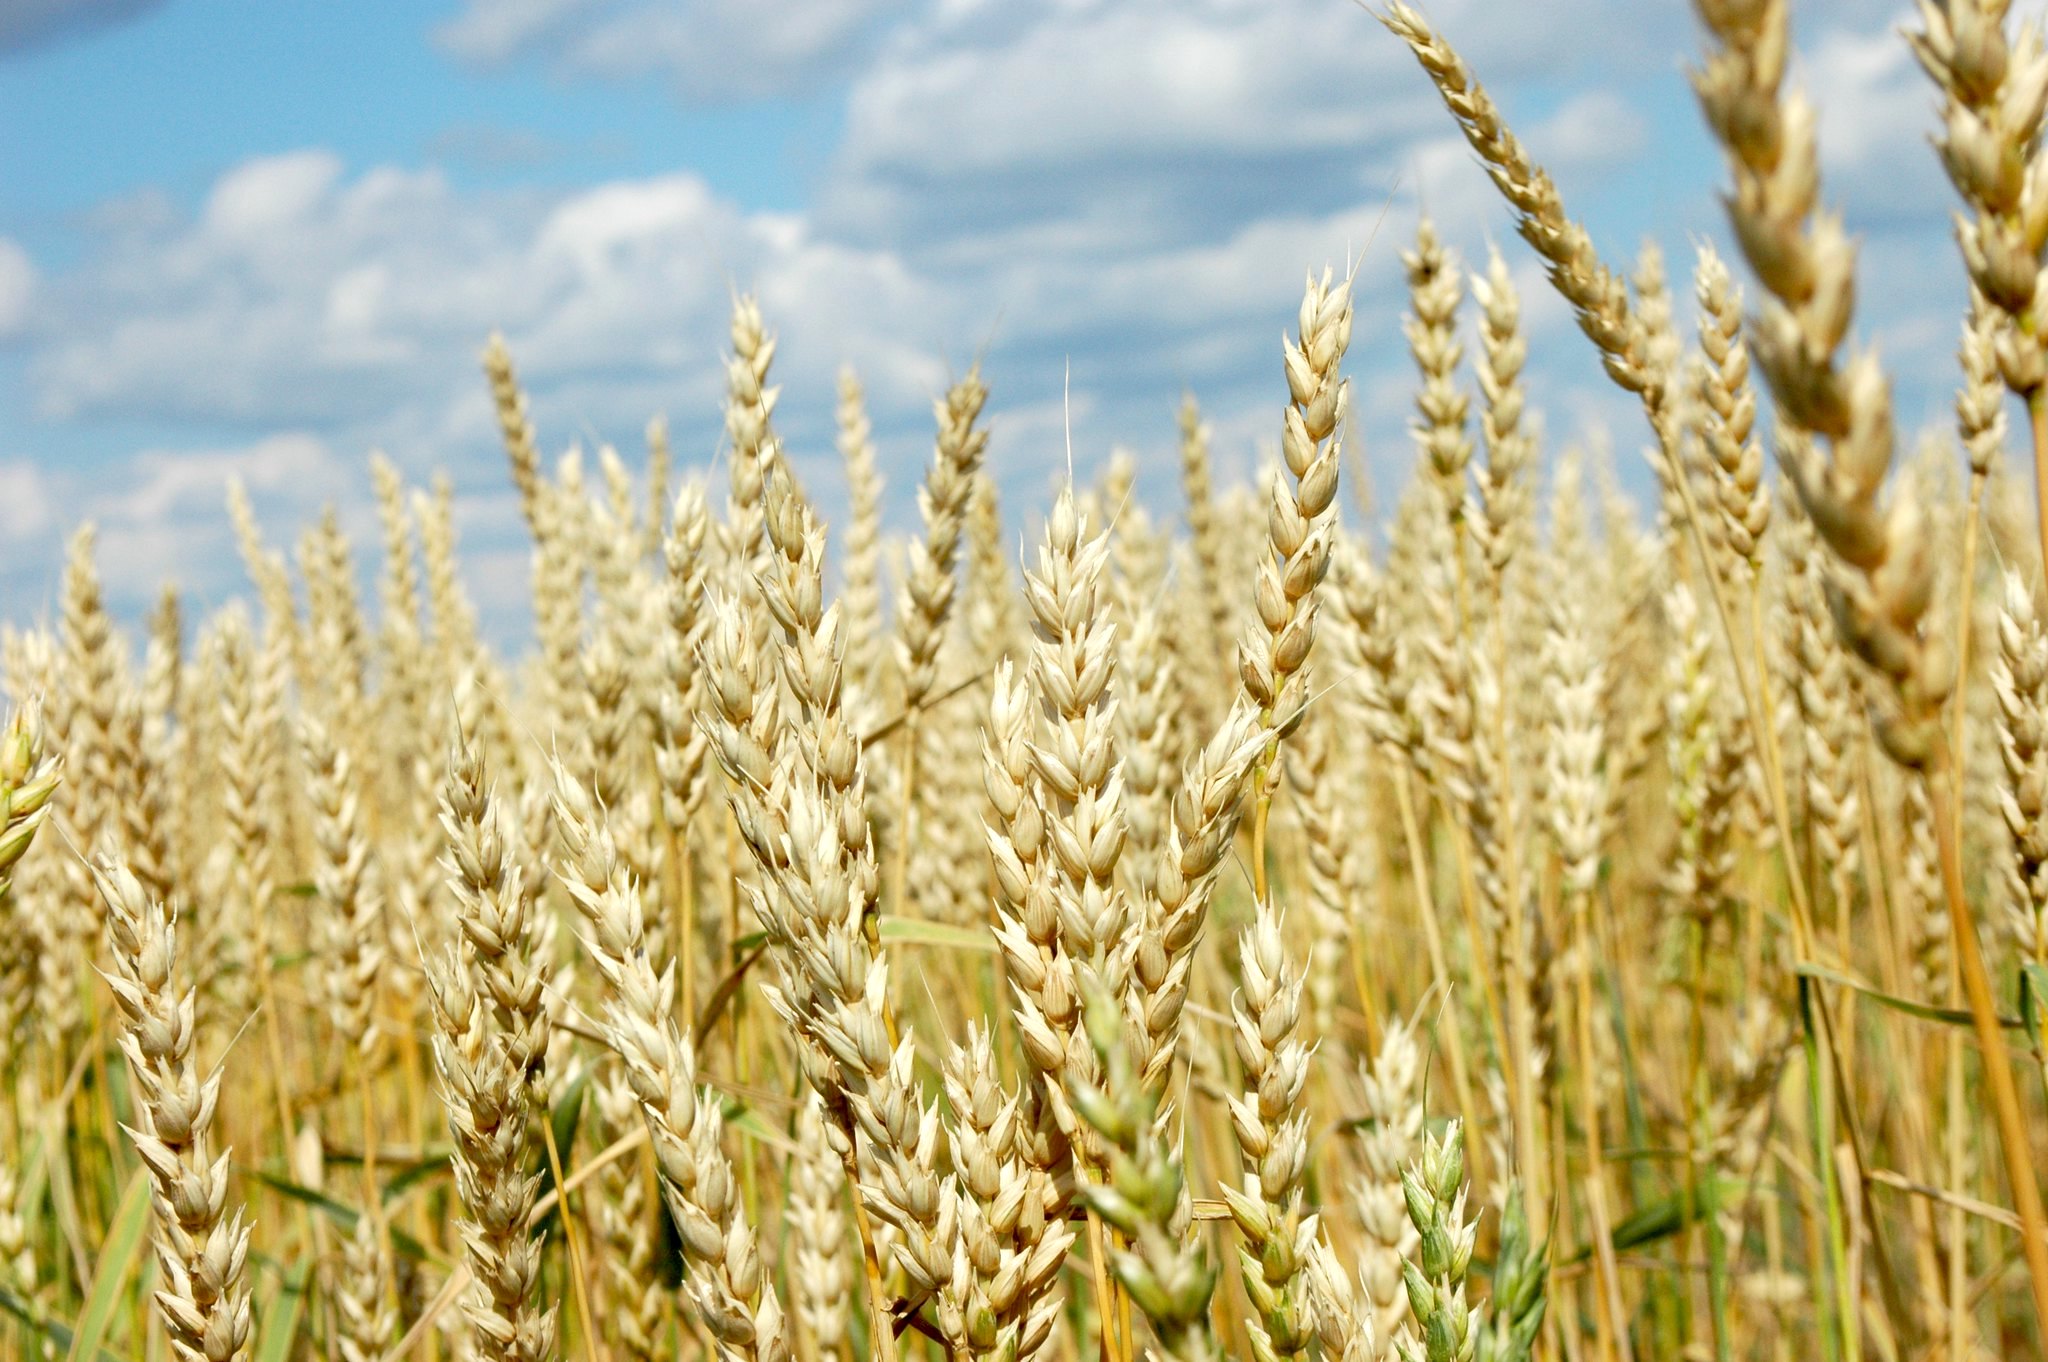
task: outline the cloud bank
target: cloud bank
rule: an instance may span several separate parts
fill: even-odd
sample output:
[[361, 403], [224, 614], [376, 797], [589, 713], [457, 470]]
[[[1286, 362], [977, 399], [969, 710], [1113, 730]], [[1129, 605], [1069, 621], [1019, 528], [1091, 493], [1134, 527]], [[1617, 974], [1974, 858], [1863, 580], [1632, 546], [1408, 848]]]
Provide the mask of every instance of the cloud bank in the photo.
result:
[[[508, 334], [550, 449], [611, 440], [630, 447], [647, 416], [666, 411], [684, 459], [715, 455], [724, 318], [734, 289], [755, 289], [781, 338], [782, 426], [830, 507], [832, 376], [850, 360], [866, 378], [900, 517], [929, 443], [929, 397], [980, 355], [993, 385], [994, 463], [1009, 489], [1035, 505], [1071, 431], [1084, 469], [1118, 442], [1147, 453], [1145, 492], [1172, 504], [1171, 412], [1184, 387], [1197, 392], [1219, 424], [1221, 455], [1240, 474], [1278, 427], [1278, 342], [1308, 268], [1356, 266], [1361, 304], [1353, 351], [1363, 432], [1388, 485], [1408, 463], [1400, 247], [1425, 206], [1472, 263], [1498, 243], [1522, 278], [1537, 398], [1558, 437], [1604, 419], [1628, 452], [1640, 434], [1522, 249], [1497, 198], [1406, 52], [1355, 6], [1326, 0], [1061, 0], [1026, 7], [979, 0], [804, 0], [769, 34], [740, 2], [679, 7], [587, 0], [473, 0], [436, 39], [474, 63], [538, 62], [587, 80], [662, 73], [690, 100], [756, 98], [828, 77], [843, 87], [844, 121], [802, 212], [746, 210], [687, 171], [546, 190], [465, 189], [437, 166], [351, 165], [320, 147], [240, 161], [186, 208], [145, 187], [92, 213], [75, 260], [48, 267], [0, 237], [0, 342], [22, 357], [23, 390], [42, 423], [195, 432], [188, 446], [157, 440], [101, 480], [154, 490], [112, 497], [47, 476], [14, 520], [47, 529], [82, 512], [169, 528], [151, 570], [215, 544], [218, 507], [189, 489], [277, 463], [277, 514], [304, 514], [322, 498], [361, 499], [363, 454], [381, 446], [417, 476], [447, 465], [467, 494], [479, 552], [514, 553], [518, 545], [475, 354], [493, 328]], [[1690, 25], [1625, 0], [1562, 0], [1540, 8], [1445, 0], [1435, 16], [1485, 77], [1607, 253], [1626, 260], [1648, 230], [1660, 232], [1682, 292], [1693, 238], [1720, 236], [1717, 165], [1681, 82]], [[1909, 381], [1900, 409], [1909, 420], [1940, 409], [1961, 289], [1916, 74], [1896, 36], [1896, 7], [1853, 0], [1807, 41], [1803, 78], [1821, 103], [1830, 192], [1866, 237], [1865, 328]], [[0, 460], [32, 461], [33, 449], [0, 446]], [[191, 481], [166, 483], [182, 457]]]

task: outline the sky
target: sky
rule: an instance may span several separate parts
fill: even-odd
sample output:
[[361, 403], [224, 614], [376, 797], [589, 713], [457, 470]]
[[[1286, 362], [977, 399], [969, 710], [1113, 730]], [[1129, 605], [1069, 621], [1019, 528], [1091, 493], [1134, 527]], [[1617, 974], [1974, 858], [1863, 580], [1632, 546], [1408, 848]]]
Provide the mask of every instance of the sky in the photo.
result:
[[[1401, 251], [1426, 210], [1469, 265], [1498, 245], [1521, 284], [1546, 449], [1605, 440], [1629, 485], [1643, 489], [1641, 417], [1606, 382], [1412, 58], [1352, 0], [253, 0], [0, 0], [0, 619], [25, 624], [52, 614], [64, 538], [82, 520], [97, 523], [109, 602], [131, 618], [171, 579], [204, 609], [246, 592], [223, 505], [227, 478], [241, 477], [274, 544], [333, 504], [373, 558], [368, 456], [381, 449], [416, 484], [444, 469], [454, 481], [467, 579], [500, 641], [519, 647], [527, 556], [477, 356], [493, 329], [507, 336], [548, 453], [613, 444], [637, 467], [649, 417], [666, 416], [680, 464], [708, 468], [719, 455], [721, 358], [733, 291], [756, 292], [778, 344], [779, 430], [829, 519], [842, 495], [831, 440], [836, 372], [851, 363], [867, 385], [895, 528], [910, 528], [936, 394], [977, 358], [990, 385], [991, 463], [1016, 526], [1045, 501], [1071, 450], [1083, 479], [1128, 448], [1151, 505], [1178, 507], [1174, 409], [1192, 390], [1213, 422], [1223, 477], [1247, 477], [1280, 428], [1282, 340], [1309, 270], [1355, 267], [1354, 410], [1380, 495], [1391, 495], [1412, 463]], [[1700, 38], [1682, 0], [1436, 0], [1425, 9], [1473, 65], [1610, 260], [1659, 242], [1682, 292], [1698, 244], [1727, 241], [1716, 192], [1724, 176], [1683, 77]], [[1946, 420], [1965, 288], [1949, 224], [1953, 199], [1929, 144], [1935, 100], [1897, 33], [1910, 12], [1895, 0], [1833, 0], [1800, 6], [1796, 78], [1820, 104], [1825, 190], [1863, 244], [1859, 337], [1886, 357], [1909, 429]]]

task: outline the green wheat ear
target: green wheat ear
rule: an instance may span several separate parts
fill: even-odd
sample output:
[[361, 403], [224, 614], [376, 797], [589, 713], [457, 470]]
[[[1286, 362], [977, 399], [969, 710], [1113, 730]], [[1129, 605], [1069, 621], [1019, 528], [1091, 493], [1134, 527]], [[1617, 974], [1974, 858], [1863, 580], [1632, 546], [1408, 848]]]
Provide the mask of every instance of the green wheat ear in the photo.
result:
[[1520, 1183], [1512, 1187], [1500, 1221], [1487, 1323], [1480, 1333], [1477, 1355], [1478, 1362], [1530, 1362], [1547, 1309], [1548, 1243], [1533, 1240]]

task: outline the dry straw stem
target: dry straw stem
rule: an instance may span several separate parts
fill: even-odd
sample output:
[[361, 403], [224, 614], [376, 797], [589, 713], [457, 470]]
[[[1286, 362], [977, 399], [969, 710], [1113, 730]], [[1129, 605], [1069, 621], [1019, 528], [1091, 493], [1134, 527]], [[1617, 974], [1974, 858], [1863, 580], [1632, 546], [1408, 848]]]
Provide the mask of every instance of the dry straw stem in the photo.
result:
[[251, 1331], [250, 1296], [244, 1276], [250, 1233], [240, 1211], [226, 1213], [229, 1152], [215, 1153], [212, 1130], [223, 1078], [218, 1066], [203, 1076], [192, 1053], [196, 1014], [192, 990], [178, 991], [175, 916], [162, 901], [149, 899], [135, 875], [105, 856], [94, 863], [93, 875], [105, 907], [112, 969], [104, 975], [124, 1024], [120, 1045], [138, 1089], [133, 1125], [124, 1128], [152, 1179], [161, 1281], [154, 1296], [175, 1356], [183, 1362], [231, 1362], [243, 1352]]

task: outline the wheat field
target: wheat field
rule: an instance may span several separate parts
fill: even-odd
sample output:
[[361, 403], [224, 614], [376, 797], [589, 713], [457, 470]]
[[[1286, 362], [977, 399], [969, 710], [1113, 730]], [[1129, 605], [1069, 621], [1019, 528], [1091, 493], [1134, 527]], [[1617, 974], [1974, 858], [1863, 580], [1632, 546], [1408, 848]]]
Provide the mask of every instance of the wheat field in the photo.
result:
[[[1602, 462], [1538, 438], [1519, 298], [1507, 259], [1460, 260], [1426, 219], [1404, 248], [1406, 316], [1355, 315], [1349, 278], [1317, 265], [1283, 350], [1273, 452], [1253, 487], [1218, 487], [1196, 398], [1179, 410], [1181, 505], [1141, 505], [1131, 463], [1028, 509], [997, 504], [978, 366], [940, 395], [914, 538], [884, 535], [882, 480], [855, 369], [837, 394], [845, 489], [812, 501], [776, 432], [773, 318], [738, 298], [728, 340], [725, 438], [716, 470], [678, 469], [657, 421], [640, 462], [549, 455], [502, 340], [482, 355], [531, 548], [532, 651], [502, 658], [483, 640], [458, 561], [453, 490], [372, 462], [382, 542], [351, 545], [330, 514], [281, 551], [229, 490], [252, 595], [200, 621], [168, 590], [135, 640], [103, 605], [91, 526], [72, 539], [57, 620], [5, 632], [0, 831], [0, 1354], [88, 1362], [1213, 1359], [1592, 1362], [2041, 1357], [2048, 1344], [2048, 1041], [2048, 478], [2046, 47], [2004, 0], [1924, 0], [1908, 41], [1930, 79], [1967, 275], [1953, 425], [1911, 439], [1895, 426], [1885, 368], [1855, 341], [1856, 247], [1825, 196], [1811, 108], [1791, 85], [1787, 0], [1696, 0], [1705, 44], [1691, 78], [1725, 160], [1733, 261], [1604, 258], [1446, 37], [1399, 0], [1376, 16], [1434, 85], [1616, 386], [1639, 402], [1657, 502], [1637, 515]], [[1404, 344], [1415, 360], [1413, 477], [1384, 518], [1363, 505], [1344, 366], [1348, 348]]]

